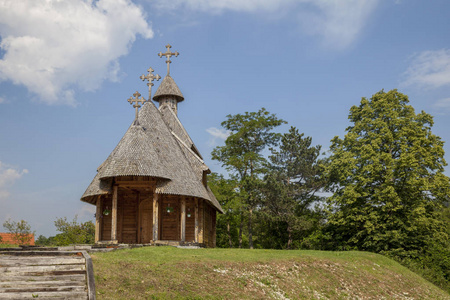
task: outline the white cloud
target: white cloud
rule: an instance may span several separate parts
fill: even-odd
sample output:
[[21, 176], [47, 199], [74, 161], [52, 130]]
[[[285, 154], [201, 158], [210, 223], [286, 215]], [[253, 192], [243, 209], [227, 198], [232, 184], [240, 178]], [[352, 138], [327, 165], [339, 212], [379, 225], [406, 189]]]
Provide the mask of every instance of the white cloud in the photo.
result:
[[446, 85], [450, 85], [450, 49], [441, 49], [443, 50], [431, 51], [426, 51], [416, 54], [411, 57], [411, 64], [403, 75], [405, 78], [401, 84], [401, 86], [407, 86], [416, 85], [421, 87], [436, 88], [441, 87]]
[[433, 104], [433, 108], [441, 114], [445, 114], [450, 112], [450, 98], [444, 98], [446, 99], [441, 99], [437, 101], [437, 102]]
[[76, 214], [81, 220], [83, 220], [87, 218], [90, 219], [92, 219], [96, 211], [96, 207], [95, 205], [87, 204], [83, 204], [83, 205], [78, 211]]
[[210, 147], [211, 146], [215, 146], [217, 143], [217, 139], [225, 141], [231, 132], [224, 129], [220, 129], [213, 127], [211, 127], [205, 130], [212, 136], [209, 142]]
[[5, 103], [6, 102], [5, 98], [4, 98], [0, 96], [0, 103]]
[[73, 0], [69, 1], [47, 0], [2, 0], [0, 4], [0, 24], [1, 48], [5, 53], [0, 62], [0, 80], [10, 80], [16, 84], [26, 86], [28, 90], [38, 95], [42, 101], [48, 104], [75, 104], [74, 89], [78, 87], [86, 91], [96, 90], [104, 80], [116, 80], [119, 69], [118, 58], [127, 54], [138, 33], [145, 38], [153, 38], [153, 32], [145, 20], [143, 11], [129, 0]]
[[279, 8], [288, 4], [297, 2], [293, 0], [286, 0], [282, 1], [276, 0], [248, 0], [244, 1], [240, 0], [216, 0], [212, 1], [208, 0], [174, 0], [170, 1], [162, 0], [157, 0], [156, 4], [159, 8], [166, 9], [175, 9], [179, 7], [186, 7], [192, 10], [197, 10], [205, 12], [219, 13], [225, 10], [252, 12], [260, 10], [267, 11], [273, 11], [279, 9]]
[[341, 1], [335, 0], [320, 0], [312, 1], [304, 1], [316, 9], [299, 9], [298, 18], [303, 29], [307, 34], [320, 36], [325, 47], [340, 50], [344, 49], [350, 46], [360, 35], [371, 14], [375, 9], [379, 1], [377, 0], [364, 0], [366, 1], [354, 0]]
[[23, 175], [28, 173], [28, 169], [24, 169], [21, 171], [16, 169], [3, 163], [0, 160], [0, 201], [6, 198], [10, 195], [8, 189], [16, 180], [20, 179]]
[[[225, 11], [231, 11], [253, 13], [263, 12], [263, 18], [272, 17], [277, 14], [286, 18], [294, 19], [300, 24], [303, 31], [308, 34], [321, 37], [324, 45], [336, 49], [344, 49], [349, 46], [357, 39], [369, 18], [379, 2], [379, 0], [295, 0], [248, 0], [244, 1], [240, 0], [174, 0], [170, 1], [164, 0], [157, 0], [152, 2], [160, 9], [171, 10], [179, 8], [216, 14]], [[290, 17], [284, 17], [285, 14], [290, 14]]]

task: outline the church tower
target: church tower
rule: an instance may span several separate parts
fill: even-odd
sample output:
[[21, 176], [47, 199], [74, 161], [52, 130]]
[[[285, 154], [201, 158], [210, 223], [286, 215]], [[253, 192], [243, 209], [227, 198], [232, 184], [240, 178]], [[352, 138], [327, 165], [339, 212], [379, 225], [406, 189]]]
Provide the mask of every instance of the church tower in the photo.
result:
[[177, 57], [180, 54], [177, 52], [170, 52], [171, 44], [166, 45], [167, 51], [164, 53], [161, 52], [157, 55], [161, 57], [165, 55], [167, 66], [167, 74], [160, 85], [155, 94], [153, 98], [154, 101], [159, 102], [160, 110], [164, 106], [170, 107], [174, 112], [177, 116], [177, 107], [178, 103], [184, 100], [184, 98], [180, 90], [176, 84], [174, 80], [170, 75], [170, 64], [171, 62], [170, 57], [173, 56]]

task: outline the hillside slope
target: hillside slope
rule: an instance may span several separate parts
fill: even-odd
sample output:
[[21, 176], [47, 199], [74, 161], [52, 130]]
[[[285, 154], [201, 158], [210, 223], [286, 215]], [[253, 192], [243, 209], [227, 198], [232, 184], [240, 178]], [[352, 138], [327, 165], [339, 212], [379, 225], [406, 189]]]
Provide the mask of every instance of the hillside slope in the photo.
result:
[[106, 253], [91, 254], [94, 264], [97, 295], [98, 299], [171, 299], [175, 298], [196, 299], [450, 299], [450, 295], [436, 287], [419, 276], [391, 260], [380, 255], [363, 252], [286, 251], [275, 250], [205, 249], [180, 249], [169, 247], [147, 247]]

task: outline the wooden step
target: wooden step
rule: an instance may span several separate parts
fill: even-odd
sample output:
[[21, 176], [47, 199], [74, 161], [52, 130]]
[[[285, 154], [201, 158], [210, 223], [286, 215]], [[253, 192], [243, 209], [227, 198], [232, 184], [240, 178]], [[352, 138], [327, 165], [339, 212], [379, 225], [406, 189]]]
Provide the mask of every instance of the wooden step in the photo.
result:
[[92, 273], [92, 263], [89, 256], [83, 252], [42, 251], [0, 251], [0, 299], [32, 299], [36, 298], [45, 299], [89, 299], [87, 298], [95, 299], [95, 286], [88, 288], [89, 280], [93, 285], [93, 274], [88, 274], [86, 269], [87, 259], [89, 259], [90, 269]]
[[61, 300], [65, 299], [69, 300], [76, 299], [88, 299], [87, 292], [31, 292], [17, 293], [13, 293], [4, 293], [0, 294], [2, 300], [3, 299], [44, 299]]

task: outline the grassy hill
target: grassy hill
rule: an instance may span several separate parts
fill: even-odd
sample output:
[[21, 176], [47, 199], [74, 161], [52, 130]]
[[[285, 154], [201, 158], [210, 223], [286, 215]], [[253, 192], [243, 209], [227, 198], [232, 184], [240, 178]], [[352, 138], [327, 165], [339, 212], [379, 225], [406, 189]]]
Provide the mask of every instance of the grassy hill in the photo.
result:
[[171, 247], [146, 247], [134, 249], [92, 254], [95, 272], [97, 295], [98, 299], [171, 299], [175, 298], [194, 299], [450, 299], [450, 295], [430, 283], [392, 260], [377, 254], [362, 252], [287, 251], [277, 250], [203, 249], [179, 249]]

